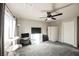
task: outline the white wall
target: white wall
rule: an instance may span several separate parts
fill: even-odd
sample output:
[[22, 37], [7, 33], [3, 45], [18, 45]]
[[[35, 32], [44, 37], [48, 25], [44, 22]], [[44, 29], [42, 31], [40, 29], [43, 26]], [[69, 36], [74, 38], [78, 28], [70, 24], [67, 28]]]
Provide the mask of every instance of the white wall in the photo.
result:
[[39, 21], [30, 20], [26, 19], [17, 19], [17, 26], [19, 23], [20, 26], [18, 28], [18, 33], [19, 31], [18, 35], [20, 36], [21, 33], [31, 33], [31, 27], [41, 27], [42, 31], [41, 29], [42, 33], [43, 34], [47, 34], [47, 23]]

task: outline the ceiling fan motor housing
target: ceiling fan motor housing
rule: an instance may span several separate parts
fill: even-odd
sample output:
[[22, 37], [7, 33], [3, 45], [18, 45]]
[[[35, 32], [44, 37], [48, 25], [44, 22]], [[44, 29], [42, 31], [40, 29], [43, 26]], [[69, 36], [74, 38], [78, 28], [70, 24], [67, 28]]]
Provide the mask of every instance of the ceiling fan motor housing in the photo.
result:
[[52, 15], [51, 14], [51, 12], [47, 12], [47, 16], [49, 19]]

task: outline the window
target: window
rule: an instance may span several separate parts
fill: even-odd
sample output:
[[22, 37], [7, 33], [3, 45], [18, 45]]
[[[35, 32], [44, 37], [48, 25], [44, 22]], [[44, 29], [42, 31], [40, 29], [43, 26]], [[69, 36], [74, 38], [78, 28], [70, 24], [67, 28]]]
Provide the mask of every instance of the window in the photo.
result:
[[6, 50], [11, 44], [11, 38], [14, 38], [15, 34], [15, 31], [16, 19], [14, 18], [13, 17], [9, 12], [5, 11], [4, 26], [4, 49]]
[[6, 11], [5, 10], [5, 14], [4, 27], [4, 32], [5, 30], [4, 35], [7, 36], [8, 40], [10, 38], [13, 38], [15, 35], [15, 31], [16, 19], [14, 18], [13, 17], [11, 14]]

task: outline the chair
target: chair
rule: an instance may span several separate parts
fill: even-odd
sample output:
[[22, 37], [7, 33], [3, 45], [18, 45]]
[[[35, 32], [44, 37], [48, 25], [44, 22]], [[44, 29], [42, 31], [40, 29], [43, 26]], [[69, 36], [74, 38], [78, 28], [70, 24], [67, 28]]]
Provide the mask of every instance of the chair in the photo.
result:
[[29, 38], [29, 33], [22, 33], [21, 35], [20, 44], [22, 44], [22, 46], [25, 46], [31, 44], [30, 37]]

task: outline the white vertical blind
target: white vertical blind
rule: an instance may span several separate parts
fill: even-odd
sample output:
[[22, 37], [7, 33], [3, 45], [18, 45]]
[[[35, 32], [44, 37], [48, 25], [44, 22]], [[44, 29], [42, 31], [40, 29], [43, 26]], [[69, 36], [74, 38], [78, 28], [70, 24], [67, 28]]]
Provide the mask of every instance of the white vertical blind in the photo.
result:
[[8, 25], [8, 31], [9, 38], [13, 38], [15, 34], [15, 27], [16, 21], [15, 17], [14, 19], [12, 15], [5, 11], [5, 22], [7, 25], [5, 25], [5, 30]]
[[4, 41], [5, 49], [11, 45], [11, 41], [10, 43], [11, 39], [9, 38], [14, 38], [15, 33], [15, 29], [16, 19], [14, 18], [13, 17], [9, 12], [5, 11], [5, 15], [4, 26]]

